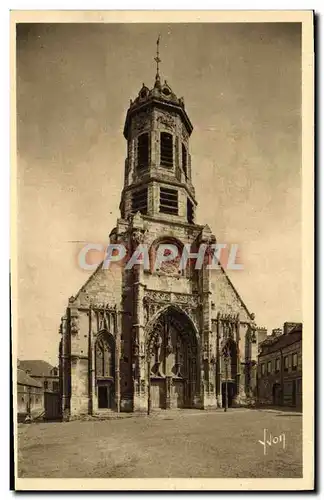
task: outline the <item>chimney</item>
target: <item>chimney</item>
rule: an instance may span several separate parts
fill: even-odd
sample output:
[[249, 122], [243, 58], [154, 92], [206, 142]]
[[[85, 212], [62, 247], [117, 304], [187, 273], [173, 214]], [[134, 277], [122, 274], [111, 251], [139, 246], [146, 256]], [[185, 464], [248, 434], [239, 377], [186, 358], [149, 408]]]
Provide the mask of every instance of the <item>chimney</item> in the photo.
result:
[[302, 324], [297, 322], [285, 322], [283, 326], [284, 332], [284, 334], [288, 334], [294, 331], [295, 331], [296, 327], [302, 327]]

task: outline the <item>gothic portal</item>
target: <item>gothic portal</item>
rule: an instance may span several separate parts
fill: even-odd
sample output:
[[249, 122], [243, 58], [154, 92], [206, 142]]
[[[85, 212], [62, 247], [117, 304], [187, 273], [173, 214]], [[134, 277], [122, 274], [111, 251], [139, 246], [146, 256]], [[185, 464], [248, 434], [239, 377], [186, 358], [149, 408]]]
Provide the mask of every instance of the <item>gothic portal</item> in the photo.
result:
[[[102, 263], [74, 297], [70, 298], [61, 324], [60, 367], [63, 415], [68, 418], [105, 411], [145, 412], [149, 410], [176, 408], [215, 408], [223, 406], [225, 386], [231, 404], [244, 405], [254, 396], [255, 380], [253, 368], [257, 355], [254, 317], [248, 310], [223, 269], [215, 270], [204, 267], [197, 269], [192, 261], [182, 270], [178, 255], [158, 266], [153, 265], [160, 245], [172, 243], [181, 252], [184, 246], [189, 244], [194, 253], [202, 244], [206, 245], [206, 255], [210, 257], [215, 239], [208, 225], [200, 225], [196, 220], [197, 201], [193, 184], [190, 150], [190, 138], [193, 128], [186, 111], [183, 98], [178, 98], [166, 81], [162, 82], [158, 67], [153, 89], [143, 85], [135, 100], [131, 102], [125, 119], [124, 136], [127, 142], [127, 152], [120, 206], [120, 217], [110, 235], [110, 244], [122, 244], [130, 257], [140, 244], [149, 249], [150, 262], [148, 267], [138, 264], [130, 268], [125, 265], [127, 261], [111, 263], [109, 267]], [[224, 355], [224, 345], [229, 355], [229, 360]]]

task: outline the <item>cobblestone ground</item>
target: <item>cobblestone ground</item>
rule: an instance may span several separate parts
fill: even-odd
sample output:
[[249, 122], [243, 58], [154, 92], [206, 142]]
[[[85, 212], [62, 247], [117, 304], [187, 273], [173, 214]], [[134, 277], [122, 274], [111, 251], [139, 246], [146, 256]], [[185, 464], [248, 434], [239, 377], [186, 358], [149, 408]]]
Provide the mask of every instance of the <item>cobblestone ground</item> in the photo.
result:
[[[302, 416], [298, 413], [262, 410], [231, 409], [226, 413], [222, 411], [210, 412], [191, 410], [176, 412], [167, 412], [147, 417], [135, 417], [116, 420], [57, 423], [21, 424], [18, 428], [19, 451], [18, 460], [18, 477], [67, 478], [99, 478], [134, 477], [151, 478], [158, 477], [259, 478], [264, 477], [283, 478], [302, 477]], [[264, 439], [264, 429], [267, 429], [267, 440], [272, 435], [273, 444], [265, 448], [258, 441]], [[285, 449], [282, 441], [275, 439], [285, 433]]]

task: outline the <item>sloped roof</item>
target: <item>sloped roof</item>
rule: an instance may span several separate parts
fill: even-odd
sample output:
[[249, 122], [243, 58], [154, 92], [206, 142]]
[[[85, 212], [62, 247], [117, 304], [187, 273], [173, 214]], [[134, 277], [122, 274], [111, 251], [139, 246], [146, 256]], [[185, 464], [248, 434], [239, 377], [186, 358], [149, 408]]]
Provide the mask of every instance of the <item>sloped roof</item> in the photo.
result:
[[31, 376], [48, 377], [53, 376], [51, 373], [54, 367], [52, 365], [45, 361], [41, 360], [20, 360], [20, 364], [19, 366], [22, 370], [26, 371], [29, 370]]
[[302, 340], [302, 327], [295, 327], [290, 333], [284, 334], [270, 338], [261, 343], [260, 348], [261, 350], [260, 355], [268, 354], [276, 351], [283, 348]]
[[30, 386], [35, 387], [42, 388], [42, 384], [38, 381], [34, 379], [21, 369], [18, 368], [17, 371], [17, 383], [21, 385]]

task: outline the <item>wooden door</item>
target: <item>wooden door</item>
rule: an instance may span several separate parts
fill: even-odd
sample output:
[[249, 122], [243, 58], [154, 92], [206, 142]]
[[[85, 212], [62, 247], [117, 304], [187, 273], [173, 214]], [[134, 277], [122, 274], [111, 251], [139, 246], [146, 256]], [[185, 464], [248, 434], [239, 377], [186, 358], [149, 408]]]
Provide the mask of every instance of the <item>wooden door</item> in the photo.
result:
[[163, 380], [151, 380], [151, 388], [150, 401], [151, 409], [154, 409], [165, 408], [165, 379], [161, 379]]

